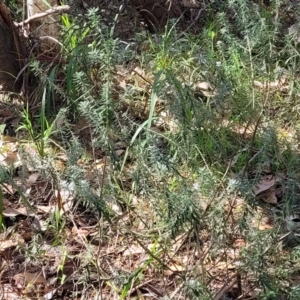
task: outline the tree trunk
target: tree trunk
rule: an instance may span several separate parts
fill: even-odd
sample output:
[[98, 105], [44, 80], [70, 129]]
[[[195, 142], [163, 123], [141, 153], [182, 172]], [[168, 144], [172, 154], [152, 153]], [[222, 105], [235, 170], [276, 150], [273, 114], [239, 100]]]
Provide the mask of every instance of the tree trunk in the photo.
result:
[[16, 80], [21, 69], [23, 65], [24, 51], [18, 32], [17, 28], [15, 26], [9, 11], [5, 5], [3, 0], [0, 0], [0, 66], [0, 93], [7, 92], [18, 92], [20, 87], [20, 80]]
[[[39, 42], [39, 50], [43, 53], [47, 52], [51, 54], [56, 52], [59, 50], [59, 46], [58, 42], [59, 38], [59, 18], [56, 14], [52, 14], [32, 21], [30, 23], [30, 27], [31, 37], [35, 39], [35, 40]], [[57, 0], [47, 0], [47, 2], [43, 0], [27, 0], [27, 19], [35, 15], [46, 11], [50, 8], [49, 5], [53, 7], [57, 4]]]

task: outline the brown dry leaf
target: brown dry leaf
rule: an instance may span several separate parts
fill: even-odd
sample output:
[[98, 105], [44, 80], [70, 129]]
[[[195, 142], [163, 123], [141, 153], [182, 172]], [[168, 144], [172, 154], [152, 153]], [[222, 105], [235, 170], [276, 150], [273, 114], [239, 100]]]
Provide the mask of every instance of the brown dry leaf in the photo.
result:
[[144, 300], [145, 299], [142, 292], [141, 293], [140, 289], [136, 289], [136, 294], [137, 292], [138, 299]]
[[77, 223], [82, 227], [88, 227], [88, 225], [86, 221], [87, 220], [85, 220], [79, 216], [77, 216], [76, 219], [76, 223]]
[[215, 89], [211, 83], [207, 82], [197, 82], [199, 83], [195, 83], [194, 87], [204, 91], [213, 91]]
[[254, 85], [260, 89], [276, 90], [277, 89], [281, 90], [285, 88], [287, 88], [288, 84], [287, 82], [287, 78], [286, 76], [282, 76], [279, 80], [275, 80], [274, 82], [262, 82], [264, 83], [257, 81], [253, 81]]
[[171, 253], [176, 253], [182, 246], [186, 240], [187, 238], [187, 234], [185, 233], [183, 234], [182, 234], [177, 237], [175, 242], [172, 246], [170, 250]]
[[2, 283], [0, 292], [1, 291], [0, 295], [1, 297], [0, 299], [11, 300], [19, 300], [24, 299], [18, 295], [14, 290], [11, 285], [12, 284], [3, 284]]
[[60, 156], [59, 159], [52, 160], [54, 161], [52, 162], [54, 169], [57, 171], [63, 172], [63, 170], [64, 170], [66, 166], [65, 162], [67, 161], [67, 158], [65, 158], [62, 156]]
[[[57, 198], [57, 201], [58, 209], [64, 213], [68, 212], [72, 209], [74, 197], [71, 191], [62, 188], [62, 189], [58, 191], [57, 189], [55, 192], [55, 194]], [[71, 190], [71, 187], [70, 188]]]
[[41, 211], [45, 213], [54, 213], [55, 209], [55, 206], [47, 206], [37, 205], [36, 208]]
[[48, 227], [47, 221], [46, 220], [42, 220], [40, 219], [36, 216], [35, 215], [32, 225], [35, 230], [39, 232], [46, 231]]
[[145, 250], [140, 246], [136, 245], [132, 245], [126, 249], [123, 253], [123, 256], [128, 256], [136, 254], [140, 254], [145, 253]]
[[31, 222], [27, 219], [28, 220], [21, 220], [18, 224], [18, 232], [22, 238], [26, 241], [28, 241], [32, 239], [33, 232], [32, 231], [32, 226]]
[[221, 262], [218, 262], [215, 266], [217, 269], [222, 270], [226, 269], [231, 270], [235, 269], [237, 267], [231, 263], [225, 262], [219, 261]]
[[233, 247], [236, 248], [241, 248], [246, 246], [246, 243], [244, 239], [236, 239], [233, 244]]
[[145, 76], [145, 70], [141, 69], [140, 67], [136, 66], [133, 71], [133, 72], [143, 76]]
[[32, 216], [34, 216], [34, 213], [33, 213], [25, 207], [21, 207], [17, 209], [12, 208], [8, 207], [10, 208], [6, 208], [3, 212], [3, 215], [6, 217], [15, 217], [19, 215]]
[[257, 194], [257, 199], [262, 201], [266, 203], [272, 204], [276, 204], [278, 202], [277, 200], [278, 188], [277, 191], [274, 185], [267, 190], [262, 192], [258, 195]]
[[168, 269], [164, 270], [164, 275], [168, 275], [167, 276], [171, 275], [176, 272], [181, 272], [186, 271], [186, 267], [180, 264], [174, 263], [173, 262], [168, 265]]
[[258, 227], [259, 230], [264, 230], [273, 229], [273, 225], [269, 224], [265, 223], [267, 224], [260, 224]]
[[217, 95], [216, 89], [211, 83], [207, 82], [199, 82], [194, 84], [194, 90], [198, 91], [200, 90], [204, 96], [208, 97], [212, 97]]
[[110, 157], [108, 156], [103, 156], [103, 158], [101, 159], [97, 159], [94, 164], [93, 167], [97, 170], [101, 170], [110, 163]]
[[261, 197], [262, 200], [267, 203], [271, 204], [275, 204], [279, 201], [277, 201], [276, 192], [275, 188], [273, 189], [271, 189], [271, 190], [264, 193], [263, 194]]
[[13, 276], [14, 281], [15, 279], [15, 284], [19, 289], [24, 288], [28, 283], [36, 285], [41, 284], [46, 284], [46, 281], [43, 275], [42, 276], [42, 272], [30, 273], [25, 271], [24, 273], [19, 273]]
[[137, 197], [135, 194], [134, 197], [133, 195], [131, 202], [132, 200], [132, 205], [138, 205], [139, 203], [143, 203], [142, 199]]
[[7, 166], [11, 166], [12, 165], [16, 167], [22, 165], [22, 164], [19, 154], [17, 152], [13, 152], [9, 154], [8, 154], [4, 160], [4, 161]]
[[7, 194], [5, 193], [12, 195], [17, 191], [10, 185], [5, 183], [2, 183], [3, 188], [4, 186], [3, 193], [3, 194]]
[[122, 149], [117, 150], [115, 152], [116, 156], [120, 156], [126, 151]]
[[26, 181], [26, 184], [27, 188], [31, 187], [36, 181], [38, 179], [39, 175], [39, 173], [33, 173], [33, 175], [32, 173]]
[[256, 196], [262, 192], [267, 190], [273, 186], [276, 182], [276, 177], [272, 175], [263, 175], [260, 180], [257, 184], [257, 185], [253, 187], [253, 191], [255, 195]]
[[72, 228], [72, 235], [76, 236], [80, 236], [84, 237], [88, 236], [89, 232], [87, 229], [77, 228], [74, 226]]
[[10, 239], [11, 240], [4, 240], [6, 241], [1, 240], [0, 243], [0, 252], [2, 252], [10, 248], [14, 247], [18, 245], [18, 241]]
[[1, 139], [3, 142], [10, 143], [17, 143], [18, 141], [18, 139], [14, 137], [7, 136], [1, 135]]
[[125, 80], [121, 80], [119, 83], [119, 86], [125, 90], [126, 88], [126, 81]]
[[57, 289], [54, 289], [45, 294], [44, 295], [42, 299], [49, 300], [51, 300], [55, 295], [57, 291]]
[[228, 249], [226, 252], [227, 257], [231, 259], [232, 260], [236, 260], [239, 255], [239, 249]]
[[60, 277], [60, 275], [63, 275], [59, 273], [62, 273], [68, 277], [70, 276], [77, 270], [80, 263], [78, 259], [76, 258], [67, 258], [63, 265], [63, 269], [58, 272]]
[[110, 195], [103, 195], [103, 199], [107, 204], [116, 214], [121, 215], [122, 215], [123, 211], [122, 213], [122, 209], [121, 207], [116, 200], [114, 196]]
[[262, 208], [258, 206], [256, 215], [252, 217], [251, 223], [252, 227], [257, 228], [260, 230], [265, 230], [272, 229], [273, 227], [273, 221], [269, 217], [265, 215]]
[[161, 111], [157, 119], [153, 122], [156, 127], [168, 127], [168, 130], [173, 132], [177, 130], [178, 128], [178, 127], [177, 123], [176, 123], [174, 118], [170, 112], [166, 111]]
[[56, 191], [55, 192], [55, 193], [57, 201], [58, 210], [61, 211], [63, 209], [62, 198], [59, 190], [58, 190]]

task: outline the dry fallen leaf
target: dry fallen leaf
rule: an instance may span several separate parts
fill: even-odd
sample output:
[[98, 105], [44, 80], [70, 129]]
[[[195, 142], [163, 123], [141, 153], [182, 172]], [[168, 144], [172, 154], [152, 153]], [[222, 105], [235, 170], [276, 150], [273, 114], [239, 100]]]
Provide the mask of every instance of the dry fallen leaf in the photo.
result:
[[260, 224], [258, 227], [258, 229], [263, 231], [264, 230], [273, 229], [273, 225], [269, 224], [265, 223], [267, 224]]
[[55, 295], [57, 291], [57, 289], [54, 289], [50, 291], [44, 295], [42, 299], [49, 300], [51, 300]]
[[80, 236], [85, 237], [89, 234], [89, 231], [87, 229], [77, 228], [74, 226], [72, 228], [72, 235], [76, 236]]
[[22, 164], [19, 154], [16, 152], [11, 152], [13, 153], [8, 154], [4, 160], [4, 162], [5, 162], [7, 166], [9, 166], [13, 165], [15, 167], [21, 166]]
[[47, 213], [54, 213], [55, 211], [55, 206], [51, 205], [48, 206], [36, 205], [36, 208], [42, 212]]
[[71, 210], [73, 206], [74, 195], [72, 192], [72, 187], [69, 187], [69, 186], [65, 188], [63, 186], [60, 190], [56, 190], [55, 193], [57, 200], [58, 209], [63, 213], [65, 213]]
[[6, 136], [2, 135], [1, 138], [2, 141], [8, 143], [17, 143], [18, 141], [18, 139], [14, 137]]
[[272, 175], [265, 175], [263, 176], [262, 176], [259, 182], [253, 187], [253, 191], [255, 195], [256, 196], [262, 192], [267, 190], [273, 186], [276, 182], [276, 177]]
[[252, 227], [257, 228], [260, 230], [266, 230], [274, 228], [272, 219], [264, 213], [263, 209], [260, 207], [258, 207], [257, 210], [256, 214], [253, 216], [251, 221]]
[[12, 284], [2, 284], [1, 287], [1, 291], [0, 295], [1, 297], [0, 299], [11, 300], [21, 300], [22, 298], [16, 293], [14, 288], [10, 285]]
[[3, 212], [3, 216], [8, 217], [15, 217], [19, 215], [32, 216], [34, 216], [34, 213], [33, 213], [25, 207], [21, 207], [17, 209], [12, 208], [8, 207]]
[[115, 152], [116, 156], [120, 156], [126, 151], [122, 149], [117, 150]]
[[14, 247], [18, 245], [18, 241], [10, 239], [8, 240], [4, 240], [6, 241], [0, 240], [0, 253], [10, 248]]
[[254, 81], [254, 86], [258, 87], [260, 89], [276, 90], [275, 89], [283, 90], [283, 89], [288, 87], [287, 77], [286, 76], [282, 76], [279, 80], [276, 80], [272, 82], [263, 82], [263, 83], [258, 81]]
[[46, 284], [46, 281], [42, 274], [42, 272], [30, 273], [25, 271], [24, 273], [19, 273], [13, 276], [13, 278], [15, 281], [15, 283], [16, 287], [20, 289], [25, 287], [28, 283], [36, 285], [41, 284]]
[[59, 190], [56, 190], [55, 192], [57, 203], [58, 209], [60, 212], [63, 208], [63, 204], [61, 195]]
[[18, 232], [22, 238], [26, 241], [28, 241], [32, 239], [33, 232], [32, 231], [32, 222], [27, 219], [25, 220], [21, 220], [18, 224]]
[[27, 188], [31, 187], [36, 181], [38, 179], [39, 175], [39, 173], [33, 173], [33, 175], [32, 173], [26, 181], [26, 184]]
[[125, 90], [126, 88], [126, 81], [125, 80], [121, 80], [119, 83], [119, 86]]
[[136, 245], [132, 245], [130, 246], [123, 252], [123, 256], [128, 256], [136, 254], [140, 254], [145, 253], [145, 250], [140, 246]]
[[275, 188], [271, 188], [270, 190], [265, 192], [260, 195], [259, 196], [260, 199], [265, 202], [271, 204], [275, 204], [279, 201], [277, 201], [276, 192]]
[[184, 234], [182, 234], [178, 236], [177, 237], [175, 243], [171, 246], [170, 253], [175, 253], [182, 247], [186, 240], [188, 236], [185, 232]]
[[121, 207], [118, 203], [114, 196], [110, 195], [103, 195], [103, 199], [107, 204], [116, 214], [121, 215], [122, 215], [123, 211], [122, 213], [122, 209]]
[[181, 272], [186, 271], [186, 267], [180, 264], [175, 263], [171, 263], [168, 265], [168, 269], [164, 270], [164, 275], [171, 275], [175, 272]]
[[238, 238], [240, 239], [236, 239], [233, 244], [233, 247], [236, 248], [241, 248], [246, 246], [246, 243], [244, 239], [242, 239]]
[[203, 91], [213, 91], [215, 88], [211, 83], [202, 81], [202, 82], [195, 83], [194, 87], [199, 89]]
[[221, 270], [226, 270], [224, 269], [231, 270], [236, 269], [236, 266], [234, 264], [226, 262], [221, 261], [219, 262], [214, 266], [218, 269]]
[[13, 195], [16, 191], [11, 185], [4, 183], [2, 183], [3, 189], [3, 194], [8, 194]]

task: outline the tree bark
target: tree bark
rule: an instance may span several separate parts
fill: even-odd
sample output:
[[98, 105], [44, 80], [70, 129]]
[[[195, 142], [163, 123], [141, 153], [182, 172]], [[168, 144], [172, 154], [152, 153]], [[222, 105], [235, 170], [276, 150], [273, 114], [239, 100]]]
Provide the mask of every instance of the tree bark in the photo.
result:
[[[31, 34], [31, 38], [39, 42], [39, 52], [43, 53], [47, 52], [51, 54], [60, 51], [59, 42], [59, 18], [56, 13], [52, 13], [37, 19], [33, 19], [29, 22], [29, 26]], [[47, 0], [47, 3], [43, 0], [27, 0], [27, 17], [30, 18], [38, 14], [40, 15], [49, 9], [49, 4], [52, 8], [57, 5], [57, 0]]]
[[3, 0], [0, 0], [0, 92], [18, 92], [20, 87], [20, 80], [16, 80], [21, 69], [23, 65], [24, 51], [17, 28], [15, 26], [11, 16], [9, 10], [5, 5]]

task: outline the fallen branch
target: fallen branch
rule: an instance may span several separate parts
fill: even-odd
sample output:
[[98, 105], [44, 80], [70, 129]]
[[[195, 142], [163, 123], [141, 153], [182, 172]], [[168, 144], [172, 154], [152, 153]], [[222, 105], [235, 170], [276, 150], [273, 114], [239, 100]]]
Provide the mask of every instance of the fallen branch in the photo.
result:
[[21, 27], [26, 25], [33, 21], [38, 19], [43, 18], [49, 15], [56, 14], [66, 13], [70, 12], [71, 8], [69, 5], [64, 5], [62, 6], [56, 6], [44, 12], [35, 14], [27, 19], [21, 22], [14, 24], [18, 27]]

